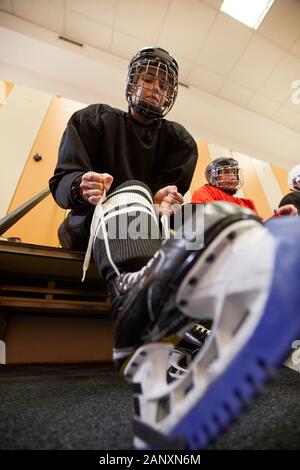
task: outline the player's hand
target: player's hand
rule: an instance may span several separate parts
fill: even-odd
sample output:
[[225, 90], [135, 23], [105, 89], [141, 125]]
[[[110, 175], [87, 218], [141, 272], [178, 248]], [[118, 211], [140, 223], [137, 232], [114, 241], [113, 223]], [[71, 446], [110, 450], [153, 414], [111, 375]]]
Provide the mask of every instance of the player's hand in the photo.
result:
[[80, 185], [81, 197], [86, 201], [96, 206], [104, 192], [104, 190], [108, 191], [113, 181], [113, 177], [107, 173], [103, 173], [103, 174], [91, 171], [89, 171], [82, 176], [82, 180]]
[[287, 204], [283, 206], [278, 208], [275, 212], [275, 215], [278, 216], [296, 216], [298, 215], [298, 211], [296, 207], [292, 204]]
[[164, 214], [169, 216], [175, 213], [179, 206], [183, 204], [184, 200], [182, 195], [177, 191], [177, 187], [174, 185], [169, 185], [159, 190], [154, 196], [154, 203], [156, 210], [160, 215], [164, 215]]

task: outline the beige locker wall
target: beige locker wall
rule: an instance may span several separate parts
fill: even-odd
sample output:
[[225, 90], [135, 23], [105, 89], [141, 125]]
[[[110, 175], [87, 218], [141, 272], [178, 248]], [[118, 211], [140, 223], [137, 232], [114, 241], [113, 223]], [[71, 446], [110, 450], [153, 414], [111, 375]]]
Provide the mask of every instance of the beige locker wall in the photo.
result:
[[23, 171], [25, 163], [31, 150], [33, 144], [49, 106], [52, 96], [46, 93], [31, 89], [23, 86], [15, 85], [10, 90], [5, 103], [0, 108], [0, 156], [1, 160], [0, 191], [0, 218], [6, 214]]
[[[48, 186], [48, 180], [52, 176], [57, 160], [58, 150], [62, 134], [72, 113], [85, 106], [81, 103], [77, 103], [63, 98], [53, 97], [46, 114], [42, 122], [38, 133], [34, 141], [15, 192], [9, 207], [9, 213]], [[5, 236], [11, 236], [20, 237], [22, 242], [29, 243], [52, 246], [58, 246], [57, 230], [59, 225], [65, 216], [65, 211], [59, 208], [50, 195], [33, 209], [10, 229], [5, 234]], [[37, 152], [42, 156], [42, 160], [36, 162], [33, 157]]]

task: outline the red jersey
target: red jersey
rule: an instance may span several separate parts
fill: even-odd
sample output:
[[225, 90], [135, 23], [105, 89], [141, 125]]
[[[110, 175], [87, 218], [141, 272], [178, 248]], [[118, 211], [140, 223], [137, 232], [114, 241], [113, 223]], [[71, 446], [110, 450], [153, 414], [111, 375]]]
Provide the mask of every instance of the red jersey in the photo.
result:
[[192, 194], [192, 203], [207, 203], [215, 201], [225, 201], [237, 205], [248, 208], [254, 211], [258, 216], [257, 210], [252, 200], [244, 198], [239, 198], [226, 193], [222, 190], [208, 184], [205, 184]]

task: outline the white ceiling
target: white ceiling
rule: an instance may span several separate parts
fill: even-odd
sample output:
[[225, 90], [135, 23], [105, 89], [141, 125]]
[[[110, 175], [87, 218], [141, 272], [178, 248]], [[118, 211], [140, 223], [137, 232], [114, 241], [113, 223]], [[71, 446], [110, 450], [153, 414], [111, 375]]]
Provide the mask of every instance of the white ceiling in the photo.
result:
[[[219, 10], [222, 0], [0, 0], [0, 10], [10, 14], [0, 16], [0, 26], [10, 27], [16, 31], [23, 21], [18, 31], [38, 38], [38, 29], [33, 30], [35, 25], [43, 28], [44, 36], [40, 27], [40, 39], [45, 40], [47, 31], [66, 37], [83, 44], [82, 48], [71, 46], [62, 41], [56, 41], [56, 46], [74, 51], [96, 60], [103, 58], [103, 52], [107, 53], [106, 58], [113, 57], [124, 71], [124, 60], [128, 61], [139, 48], [154, 44], [167, 49], [178, 61], [180, 68], [180, 81], [189, 86], [203, 98], [202, 92], [215, 96], [228, 103], [238, 106], [239, 110], [246, 110], [281, 126], [276, 129], [286, 128], [300, 134], [300, 106], [292, 103], [292, 82], [300, 79], [300, 0], [276, 0], [258, 31], [254, 31], [233, 19]], [[13, 14], [16, 22], [9, 22], [7, 18]], [[298, 157], [294, 153], [291, 160], [295, 161]], [[229, 142], [224, 138], [222, 144]], [[300, 146], [298, 152], [300, 161]]]

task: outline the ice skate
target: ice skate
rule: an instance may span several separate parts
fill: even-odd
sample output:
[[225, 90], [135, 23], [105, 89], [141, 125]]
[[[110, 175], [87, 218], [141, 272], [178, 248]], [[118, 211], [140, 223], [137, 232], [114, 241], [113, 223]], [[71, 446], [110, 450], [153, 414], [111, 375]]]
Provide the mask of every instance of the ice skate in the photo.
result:
[[213, 320], [212, 332], [183, 377], [168, 384], [166, 372], [173, 345], [160, 343], [145, 344], [138, 349], [125, 369], [125, 377], [134, 384], [135, 415], [133, 424], [136, 447], [145, 449], [204, 449], [219, 436], [262, 389], [266, 381], [273, 375], [274, 369], [280, 365], [289, 351], [292, 343], [300, 333], [300, 317], [299, 313], [300, 295], [298, 284], [300, 276], [300, 256], [298, 248], [300, 218], [281, 218], [270, 221], [265, 227], [253, 220], [240, 220], [223, 228], [197, 257], [177, 287], [175, 304], [182, 314], [201, 323], [202, 315]]

